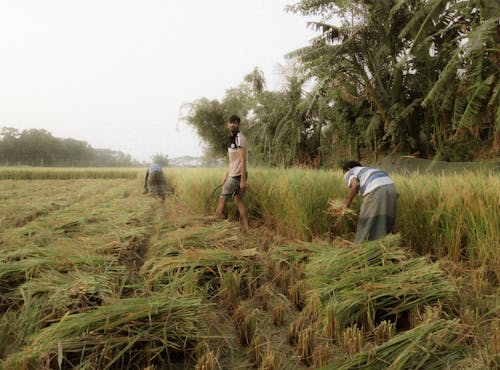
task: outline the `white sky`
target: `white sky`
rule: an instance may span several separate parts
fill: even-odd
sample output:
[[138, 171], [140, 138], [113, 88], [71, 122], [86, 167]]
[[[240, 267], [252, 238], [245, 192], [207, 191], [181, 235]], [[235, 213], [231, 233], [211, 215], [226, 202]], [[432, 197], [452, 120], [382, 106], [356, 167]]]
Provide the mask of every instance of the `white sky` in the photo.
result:
[[295, 3], [299, 0], [13, 0], [0, 0], [0, 127], [14, 127], [21, 131], [28, 128], [47, 129], [53, 136], [87, 141], [93, 148], [107, 148], [131, 154], [134, 159], [148, 161], [156, 153], [166, 154], [171, 158], [184, 155], [201, 156], [200, 142], [192, 129], [180, 120], [180, 110], [183, 104], [201, 98], [222, 99], [226, 90], [239, 85], [245, 76], [258, 66], [265, 74], [268, 89], [279, 90], [282, 81], [278, 66], [285, 63], [284, 54], [307, 45], [314, 34], [306, 25], [308, 19], [284, 11], [285, 5]]

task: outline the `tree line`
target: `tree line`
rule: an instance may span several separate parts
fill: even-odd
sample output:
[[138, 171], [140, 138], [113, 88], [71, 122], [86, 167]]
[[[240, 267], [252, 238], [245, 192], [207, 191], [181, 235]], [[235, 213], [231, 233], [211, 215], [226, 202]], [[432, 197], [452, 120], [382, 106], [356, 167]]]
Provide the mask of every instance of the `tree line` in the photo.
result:
[[6, 127], [0, 128], [0, 165], [59, 166], [86, 167], [125, 167], [142, 165], [137, 161], [132, 159], [130, 155], [122, 152], [108, 149], [96, 149], [91, 147], [88, 143], [70, 138], [64, 139], [55, 137], [49, 132], [43, 129], [29, 129], [21, 131], [14, 128]]
[[500, 82], [500, 3], [496, 0], [334, 0], [304, 0], [287, 7], [287, 11], [316, 18], [308, 24], [318, 34], [308, 45], [287, 55], [289, 63], [284, 75], [286, 83], [280, 92], [267, 90], [265, 75], [256, 67], [237, 87], [228, 89], [221, 100], [201, 98], [185, 106], [185, 121], [194, 127], [205, 142], [207, 157], [219, 157], [225, 154], [227, 130], [225, 124], [229, 115], [235, 113], [243, 118], [244, 129], [251, 143], [250, 148], [253, 163], [285, 166], [298, 165], [328, 165], [340, 157], [376, 159], [380, 155], [397, 153], [450, 161], [461, 161], [497, 157], [500, 152]]

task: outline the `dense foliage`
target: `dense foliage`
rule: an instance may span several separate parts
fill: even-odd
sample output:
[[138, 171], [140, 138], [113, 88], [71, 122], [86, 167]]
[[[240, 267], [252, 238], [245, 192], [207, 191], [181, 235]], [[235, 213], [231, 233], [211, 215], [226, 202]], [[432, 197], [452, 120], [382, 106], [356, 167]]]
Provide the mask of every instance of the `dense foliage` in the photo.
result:
[[307, 46], [288, 54], [292, 66], [285, 74], [286, 83], [280, 92], [266, 90], [264, 73], [256, 69], [246, 77], [240, 86], [228, 90], [222, 101], [201, 99], [191, 104], [185, 120], [195, 127], [208, 146], [208, 154], [219, 155], [225, 141], [225, 124], [228, 114], [236, 113], [245, 118], [243, 128], [252, 141], [251, 154], [254, 161], [272, 165], [327, 164], [339, 156], [376, 158], [379, 153], [400, 153], [452, 161], [472, 160], [478, 157], [496, 157], [500, 150], [499, 76], [500, 6], [496, 0], [404, 0], [361, 0], [353, 1], [303, 0], [286, 10], [319, 19], [308, 24], [319, 34]]
[[48, 131], [41, 129], [30, 129], [20, 132], [16, 129], [7, 127], [0, 128], [0, 165], [19, 165], [42, 166], [85, 166], [108, 167], [119, 167], [136, 166], [140, 164], [137, 161], [133, 160], [130, 155], [122, 152], [106, 149], [97, 149], [93, 148], [86, 142], [73, 139], [63, 139], [52, 136]]

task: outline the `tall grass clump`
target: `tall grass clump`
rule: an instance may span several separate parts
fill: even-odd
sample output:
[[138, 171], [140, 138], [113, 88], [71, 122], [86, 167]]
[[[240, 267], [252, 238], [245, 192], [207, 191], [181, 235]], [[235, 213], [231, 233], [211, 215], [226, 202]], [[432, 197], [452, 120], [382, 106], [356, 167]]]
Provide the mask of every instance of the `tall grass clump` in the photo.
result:
[[484, 265], [489, 266], [490, 271], [496, 272], [498, 281], [500, 277], [500, 222], [500, 176], [491, 174], [480, 176], [474, 173], [468, 173], [461, 175], [443, 175], [425, 176], [416, 174], [406, 178], [396, 177], [398, 191], [399, 195], [397, 225], [405, 240], [415, 250], [421, 254], [430, 254], [436, 257], [446, 257], [456, 262], [461, 261], [466, 261], [477, 267]]
[[318, 171], [299, 169], [257, 169], [250, 185], [255, 187], [260, 211], [265, 222], [284, 234], [306, 240], [310, 240], [313, 236], [324, 234], [329, 230], [332, 219], [327, 212], [329, 198], [339, 198], [344, 191], [340, 176], [328, 171]]
[[167, 179], [171, 184], [177, 197], [187, 204], [192, 209], [204, 213], [213, 213], [217, 205], [218, 198], [220, 194], [220, 185], [224, 177], [226, 170], [221, 168], [170, 168], [165, 171]]

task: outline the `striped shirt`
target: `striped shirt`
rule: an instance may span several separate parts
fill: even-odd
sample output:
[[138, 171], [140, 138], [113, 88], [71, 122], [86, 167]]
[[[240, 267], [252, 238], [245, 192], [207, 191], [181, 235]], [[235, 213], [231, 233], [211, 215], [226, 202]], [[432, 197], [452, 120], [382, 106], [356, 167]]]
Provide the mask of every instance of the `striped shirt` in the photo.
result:
[[393, 180], [389, 176], [385, 171], [376, 168], [366, 167], [354, 167], [345, 173], [344, 178], [346, 182], [348, 187], [353, 179], [357, 179], [360, 184], [359, 194], [363, 197], [379, 187], [390, 184], [394, 184]]

